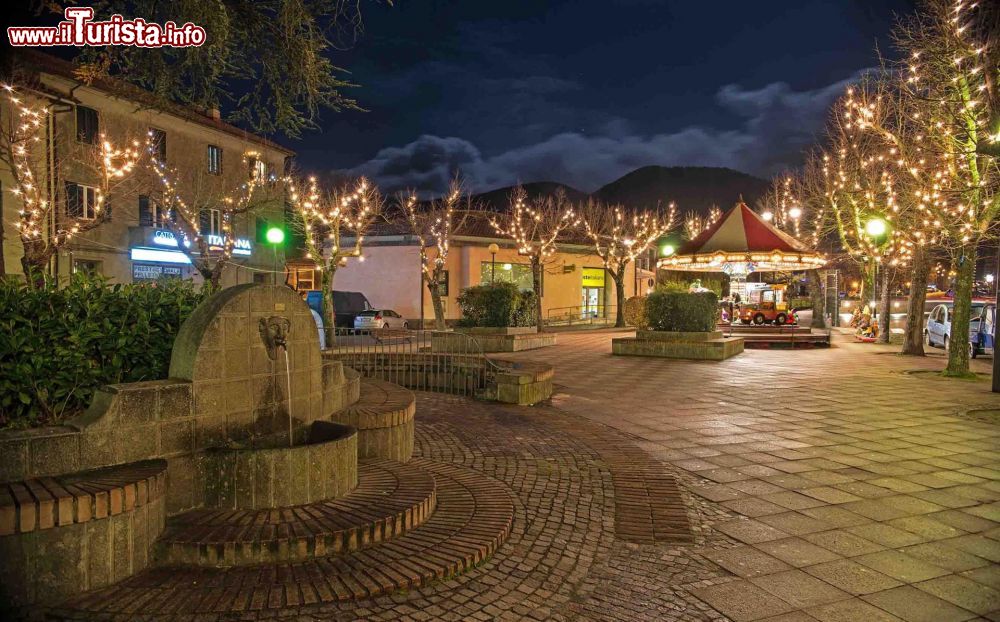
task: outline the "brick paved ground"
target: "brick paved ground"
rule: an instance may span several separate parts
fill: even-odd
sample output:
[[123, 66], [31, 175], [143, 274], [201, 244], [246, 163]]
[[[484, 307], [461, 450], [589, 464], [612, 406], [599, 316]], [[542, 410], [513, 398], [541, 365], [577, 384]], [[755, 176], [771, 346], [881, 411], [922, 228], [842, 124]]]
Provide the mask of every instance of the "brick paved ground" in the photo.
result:
[[[751, 351], [723, 363], [696, 363], [610, 356], [610, 332], [559, 334], [559, 346], [516, 355], [555, 363], [558, 391], [550, 406], [517, 408], [434, 394], [418, 394], [416, 454], [424, 459], [461, 465], [501, 481], [511, 491], [516, 511], [509, 537], [490, 559], [460, 576], [416, 589], [358, 602], [310, 604], [199, 619], [400, 620], [769, 620], [773, 622], [1000, 619], [1000, 428], [989, 413], [966, 416], [968, 408], [1000, 409], [1000, 399], [988, 392], [987, 382], [950, 381], [908, 371], [943, 367], [941, 356], [919, 361], [899, 358], [876, 346], [844, 343], [832, 349]], [[687, 515], [679, 517], [676, 504], [642, 503], [645, 490], [671, 492], [677, 480]], [[636, 513], [656, 517], [650, 525], [635, 519]], [[297, 594], [292, 574], [285, 592]], [[645, 544], [652, 533], [660, 543]]]

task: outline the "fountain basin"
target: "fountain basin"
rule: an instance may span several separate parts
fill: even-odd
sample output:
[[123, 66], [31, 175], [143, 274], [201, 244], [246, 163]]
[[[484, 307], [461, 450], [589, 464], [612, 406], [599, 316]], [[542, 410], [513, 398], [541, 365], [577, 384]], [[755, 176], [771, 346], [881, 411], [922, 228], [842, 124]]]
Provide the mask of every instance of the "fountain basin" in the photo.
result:
[[303, 436], [290, 446], [284, 434], [254, 440], [243, 445], [212, 448], [206, 452], [203, 464], [206, 506], [226, 510], [278, 508], [312, 503], [345, 495], [357, 486], [357, 430], [352, 426], [326, 421], [314, 421]]

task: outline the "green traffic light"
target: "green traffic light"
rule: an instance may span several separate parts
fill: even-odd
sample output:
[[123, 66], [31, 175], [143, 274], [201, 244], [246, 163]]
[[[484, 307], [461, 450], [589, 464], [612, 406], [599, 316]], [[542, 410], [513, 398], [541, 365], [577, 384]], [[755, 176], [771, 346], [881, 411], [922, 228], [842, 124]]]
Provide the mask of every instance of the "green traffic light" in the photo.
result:
[[266, 238], [267, 242], [273, 245], [278, 245], [283, 243], [285, 239], [285, 234], [282, 228], [276, 227], [271, 227], [266, 232]]

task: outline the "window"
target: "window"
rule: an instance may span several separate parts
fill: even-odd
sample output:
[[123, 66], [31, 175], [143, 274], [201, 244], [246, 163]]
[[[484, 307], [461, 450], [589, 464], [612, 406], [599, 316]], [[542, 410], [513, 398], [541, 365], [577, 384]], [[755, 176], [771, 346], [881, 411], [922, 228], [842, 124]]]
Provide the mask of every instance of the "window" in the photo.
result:
[[100, 260], [80, 259], [74, 259], [72, 268], [74, 273], [79, 273], [91, 276], [101, 275], [103, 273], [102, 268], [102, 263]]
[[[533, 284], [532, 273], [530, 264], [516, 264], [498, 261], [495, 264], [495, 276], [493, 262], [484, 260], [481, 264], [481, 283], [488, 284], [494, 281], [514, 283], [522, 291], [533, 291]], [[541, 280], [544, 287], [544, 273]]]
[[250, 173], [250, 178], [259, 182], [263, 182], [268, 179], [269, 169], [268, 164], [262, 159], [255, 157], [251, 157], [249, 160], [250, 168], [249, 175]]
[[222, 173], [222, 148], [215, 145], [208, 145], [207, 149], [208, 163], [208, 173], [218, 175]]
[[66, 213], [68, 217], [90, 220], [96, 219], [98, 215], [97, 189], [93, 187], [67, 182], [66, 185]]
[[77, 141], [89, 144], [96, 144], [99, 132], [99, 122], [97, 110], [83, 106], [76, 106]]
[[170, 211], [154, 199], [144, 195], [140, 195], [138, 199], [139, 225], [146, 227], [165, 227], [168, 223], [173, 222]]
[[199, 227], [201, 235], [221, 235], [222, 227], [222, 214], [220, 210], [214, 209], [205, 209], [200, 212]]
[[167, 158], [167, 137], [165, 131], [157, 128], [150, 128], [149, 131], [150, 139], [155, 151], [157, 158], [160, 162], [166, 162]]
[[317, 271], [311, 268], [300, 268], [293, 271], [292, 275], [293, 283], [290, 284], [298, 291], [318, 290], [319, 281]]

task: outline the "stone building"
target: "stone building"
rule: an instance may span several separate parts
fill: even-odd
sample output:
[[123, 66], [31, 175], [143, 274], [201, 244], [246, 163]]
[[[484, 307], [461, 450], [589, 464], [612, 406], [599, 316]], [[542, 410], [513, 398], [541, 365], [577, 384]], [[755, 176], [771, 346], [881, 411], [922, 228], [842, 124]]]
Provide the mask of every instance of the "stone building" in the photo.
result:
[[[221, 121], [218, 110], [200, 111], [180, 106], [156, 107], [150, 93], [116, 80], [100, 78], [86, 85], [75, 77], [73, 63], [41, 53], [19, 50], [14, 58], [18, 94], [36, 106], [45, 106], [43, 145], [32, 155], [46, 162], [38, 168], [45, 173], [46, 199], [57, 206], [51, 218], [58, 219], [70, 208], [86, 217], [93, 198], [95, 180], [75, 163], [78, 156], [93, 157], [103, 133], [109, 140], [123, 142], [128, 136], [155, 139], [162, 161], [207, 188], [237, 188], [254, 173], [276, 178], [282, 175], [293, 152], [271, 141]], [[160, 184], [150, 171], [141, 171], [121, 192], [107, 198], [112, 210], [107, 222], [75, 237], [50, 260], [48, 271], [63, 280], [79, 270], [102, 274], [115, 283], [152, 280], [164, 277], [201, 278], [188, 256], [178, 250], [178, 239], [164, 224], [165, 215], [155, 199]], [[263, 223], [283, 220], [283, 207], [278, 201], [271, 207], [236, 217], [232, 224], [235, 241], [232, 262], [224, 272], [222, 286], [251, 282], [271, 282], [274, 266], [283, 264], [283, 256], [264, 244], [258, 233]], [[3, 214], [3, 252], [6, 274], [21, 274], [22, 245], [14, 224], [23, 201], [10, 191], [15, 185], [7, 166], [0, 166]], [[219, 244], [220, 211], [207, 207], [200, 212], [199, 229], [212, 248]], [[0, 106], [12, 105], [3, 97]], [[181, 192], [196, 191], [186, 186]]]

